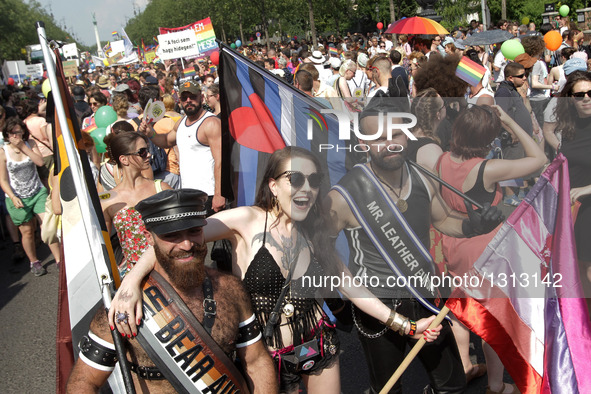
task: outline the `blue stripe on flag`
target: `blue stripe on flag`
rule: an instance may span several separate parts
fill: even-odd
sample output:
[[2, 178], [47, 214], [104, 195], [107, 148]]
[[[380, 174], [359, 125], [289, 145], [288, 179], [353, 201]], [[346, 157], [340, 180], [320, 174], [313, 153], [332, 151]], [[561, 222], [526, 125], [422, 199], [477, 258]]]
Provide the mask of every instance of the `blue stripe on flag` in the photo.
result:
[[265, 84], [265, 103], [267, 107], [271, 113], [274, 120], [276, 126], [278, 130], [281, 130], [281, 100], [279, 94], [279, 89], [276, 82], [270, 80], [267, 76], [263, 76]]

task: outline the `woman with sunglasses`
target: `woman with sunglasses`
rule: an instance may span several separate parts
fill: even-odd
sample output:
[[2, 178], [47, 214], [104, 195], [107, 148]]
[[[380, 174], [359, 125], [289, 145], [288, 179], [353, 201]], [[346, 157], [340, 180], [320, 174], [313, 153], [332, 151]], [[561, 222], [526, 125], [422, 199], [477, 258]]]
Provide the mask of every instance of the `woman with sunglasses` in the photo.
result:
[[121, 180], [115, 187], [100, 196], [104, 216], [108, 231], [111, 232], [112, 226], [116, 229], [124, 256], [119, 266], [120, 273], [122, 277], [131, 269], [148, 246], [143, 234], [144, 226], [141, 215], [133, 208], [138, 202], [159, 192], [164, 189], [170, 189], [169, 185], [161, 181], [147, 178], [142, 175], [142, 171], [150, 169], [150, 154], [148, 150], [147, 139], [144, 135], [134, 132], [122, 132], [108, 134], [103, 141], [107, 146], [108, 156], [121, 172]]
[[[316, 298], [327, 295], [304, 278], [317, 278], [326, 275], [350, 275], [336, 256], [328, 230], [328, 219], [318, 199], [322, 179], [319, 162], [308, 150], [295, 147], [287, 147], [274, 153], [269, 160], [253, 206], [236, 208], [220, 212], [208, 218], [208, 223], [203, 229], [206, 242], [221, 239], [230, 239], [233, 247], [233, 274], [240, 277], [249, 292], [255, 313], [263, 329], [267, 327], [266, 343], [279, 370], [281, 392], [297, 393], [300, 381], [304, 382], [309, 392], [340, 393], [340, 385], [338, 357], [339, 343], [334, 327], [327, 318]], [[129, 324], [116, 323], [120, 332], [130, 335], [136, 333], [136, 322], [142, 318], [139, 284], [145, 275], [154, 267], [154, 257], [150, 249], [122, 284], [118, 292], [130, 295], [125, 302], [118, 295], [114, 298], [111, 311], [128, 311]], [[381, 321], [391, 323], [390, 316], [400, 316], [381, 303], [364, 287], [354, 288], [341, 288], [342, 292], [360, 308]], [[433, 319], [420, 319], [416, 322], [395, 327], [416, 338], [424, 337], [429, 342], [438, 337], [441, 327], [423, 333]], [[316, 346], [321, 355], [299, 366], [294, 360], [294, 347], [304, 344]], [[274, 310], [278, 313], [278, 321], [274, 325], [272, 318]], [[109, 318], [111, 325], [115, 324], [111, 313]]]
[[107, 98], [104, 94], [99, 91], [95, 91], [89, 95], [89, 105], [92, 111], [92, 115], [84, 119], [81, 126], [81, 131], [89, 132], [97, 128], [94, 117], [97, 110], [101, 107], [107, 105]]
[[590, 298], [591, 290], [591, 244], [588, 239], [591, 232], [591, 95], [591, 73], [584, 71], [576, 71], [569, 75], [558, 102], [556, 111], [557, 123], [556, 130], [561, 132], [561, 141], [558, 145], [558, 152], [563, 154], [568, 160], [569, 173], [571, 190], [570, 195], [572, 204], [580, 202], [574, 227], [576, 248], [581, 280], [587, 299], [588, 307], [591, 312], [591, 302]]
[[[498, 204], [502, 197], [499, 182], [527, 176], [539, 170], [546, 162], [546, 156], [533, 139], [509, 116], [498, 106], [473, 106], [459, 114], [453, 125], [450, 147], [452, 151], [443, 153], [436, 168], [441, 178], [456, 188], [480, 203]], [[453, 328], [465, 371], [467, 382], [482, 375], [488, 370], [488, 393], [515, 393], [517, 387], [503, 384], [503, 365], [493, 349], [485, 343], [483, 348], [487, 362], [487, 368], [480, 364], [473, 366], [469, 356], [469, 332], [462, 324], [454, 324]], [[497, 232], [498, 228], [489, 233], [466, 239], [461, 239], [443, 235], [443, 253], [446, 260], [449, 274], [453, 276], [461, 276], [468, 271], [481, 254]], [[517, 160], [485, 159], [491, 148], [491, 144], [502, 127], [523, 145], [525, 157]], [[464, 199], [444, 187], [441, 191], [441, 195], [449, 207], [459, 212], [467, 212]]]

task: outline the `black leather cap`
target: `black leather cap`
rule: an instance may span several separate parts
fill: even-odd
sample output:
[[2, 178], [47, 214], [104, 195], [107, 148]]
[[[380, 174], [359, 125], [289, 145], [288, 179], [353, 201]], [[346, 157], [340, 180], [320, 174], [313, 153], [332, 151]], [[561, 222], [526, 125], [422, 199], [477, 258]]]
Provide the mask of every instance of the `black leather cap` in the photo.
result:
[[147, 230], [159, 234], [165, 234], [169, 233], [206, 225], [206, 211], [205, 204], [208, 197], [206, 193], [199, 190], [191, 189], [167, 189], [139, 202], [135, 208], [141, 214]]

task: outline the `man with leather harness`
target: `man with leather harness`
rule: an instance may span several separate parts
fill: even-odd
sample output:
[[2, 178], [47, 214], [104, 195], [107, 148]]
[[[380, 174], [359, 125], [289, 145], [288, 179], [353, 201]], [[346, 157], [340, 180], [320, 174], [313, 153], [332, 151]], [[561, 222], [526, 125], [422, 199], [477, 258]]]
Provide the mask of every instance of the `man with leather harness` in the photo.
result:
[[[194, 392], [255, 393], [272, 393], [278, 391], [275, 368], [263, 342], [259, 324], [252, 311], [249, 297], [239, 279], [205, 267], [204, 260], [207, 248], [203, 241], [202, 228], [205, 224], [207, 194], [197, 189], [165, 190], [142, 201], [135, 207], [141, 214], [146, 226], [145, 237], [155, 250], [157, 259], [155, 269], [143, 284], [144, 312], [147, 317], [143, 322], [137, 337], [129, 337], [126, 343], [126, 354], [130, 363], [135, 387], [140, 391], [171, 393], [189, 389]], [[91, 323], [89, 334], [80, 343], [80, 356], [73, 369], [66, 390], [71, 393], [98, 392], [113, 370], [117, 360], [106, 314], [101, 307]], [[232, 362], [236, 353], [245, 373], [244, 378]], [[116, 319], [121, 322], [127, 319], [126, 313], [116, 312]]]
[[[393, 105], [391, 99], [374, 98], [360, 116], [359, 126], [363, 135], [368, 136], [367, 141], [359, 141], [368, 145], [369, 162], [357, 165], [333, 187], [326, 199], [333, 221], [333, 235], [344, 229], [349, 245], [349, 269], [354, 276], [379, 279], [379, 284], [374, 280], [367, 280], [369, 290], [388, 306], [405, 316], [415, 320], [436, 314], [443, 305], [441, 292], [427, 281], [418, 284], [399, 280], [416, 276], [424, 279], [436, 275], [433, 262], [425, 246], [429, 246], [429, 229], [431, 223], [439, 230], [451, 236], [466, 237], [491, 231], [502, 219], [498, 209], [487, 204], [479, 215], [470, 208], [468, 218], [448, 208], [440, 197], [437, 185], [406, 162], [404, 152], [409, 142], [403, 130], [394, 128], [388, 137], [388, 121], [386, 113], [405, 112], [404, 106]], [[403, 359], [407, 344], [412, 347], [416, 341], [386, 328], [384, 324], [353, 307], [353, 317], [370, 371], [371, 392], [379, 393]], [[427, 386], [424, 393], [459, 393], [465, 391], [466, 381], [459, 353], [449, 323], [444, 321], [440, 336], [433, 342], [425, 345], [418, 356], [429, 376], [431, 387]], [[390, 392], [401, 393], [402, 389], [399, 380]], [[372, 140], [380, 130], [381, 125], [383, 133]]]

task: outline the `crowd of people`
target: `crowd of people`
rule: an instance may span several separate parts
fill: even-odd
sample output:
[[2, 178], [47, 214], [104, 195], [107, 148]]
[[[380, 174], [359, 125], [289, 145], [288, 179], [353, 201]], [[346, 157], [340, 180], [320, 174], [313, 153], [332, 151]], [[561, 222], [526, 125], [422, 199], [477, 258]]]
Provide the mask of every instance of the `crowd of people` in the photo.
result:
[[[283, 392], [296, 392], [302, 380], [310, 392], [340, 392], [337, 331], [318, 299], [325, 299], [338, 317], [343, 307], [332, 294], [300, 287], [302, 277], [345, 272], [349, 276], [365, 275], [380, 278], [380, 284], [357, 292], [345, 287], [338, 290], [354, 303], [352, 316], [369, 366], [372, 393], [380, 391], [402, 359], [407, 345], [423, 337], [429, 343], [419, 356], [428, 373], [432, 392], [461, 393], [470, 381], [488, 373], [488, 393], [518, 393], [516, 386], [503, 382], [503, 365], [494, 350], [484, 343], [486, 364], [472, 365], [469, 355], [469, 331], [458, 321], [431, 328], [434, 304], [405, 290], [384, 289], [383, 281], [393, 273], [353, 206], [363, 207], [379, 191], [397, 206], [398, 216], [417, 236], [415, 257], [430, 248], [430, 232], [441, 231], [447, 275], [459, 276], [468, 271], [501, 225], [498, 203], [511, 208], [519, 205], [548, 162], [561, 152], [569, 161], [572, 205], [576, 205], [575, 238], [581, 281], [587, 292], [591, 286], [591, 248], [585, 240], [591, 232], [591, 134], [588, 119], [591, 115], [591, 49], [576, 24], [561, 16], [555, 24], [527, 25], [502, 20], [488, 29], [505, 30], [521, 41], [525, 52], [512, 60], [506, 59], [498, 43], [470, 47], [465, 40], [484, 30], [477, 20], [446, 35], [366, 34], [320, 37], [316, 46], [304, 40], [247, 45], [237, 50], [256, 65], [329, 108], [344, 108], [360, 112], [360, 128], [370, 135], [381, 128], [378, 112], [407, 112], [416, 115], [415, 141], [400, 133], [368, 141], [368, 162], [352, 169], [326, 196], [318, 193], [325, 178], [315, 156], [300, 148], [287, 148], [272, 154], [260, 184], [254, 206], [233, 208], [221, 192], [222, 131], [220, 93], [224, 88], [210, 57], [127, 66], [80, 67], [80, 75], [71, 79], [70, 89], [109, 231], [118, 237], [122, 252], [118, 262], [122, 276], [126, 276], [110, 310], [109, 323], [132, 341], [142, 317], [140, 283], [153, 269], [164, 274], [184, 299], [203, 301], [199, 283], [183, 280], [182, 263], [203, 264], [203, 242], [226, 240], [232, 245], [230, 273], [239, 278], [248, 299], [239, 319], [253, 313], [261, 331], [270, 326], [270, 334], [261, 339], [278, 369], [278, 388]], [[14, 247], [14, 261], [27, 257], [35, 276], [46, 274], [36, 255], [36, 233], [47, 214], [60, 215], [59, 196], [49, 189], [57, 185], [52, 172], [54, 149], [39, 80], [20, 87], [8, 86], [3, 90], [0, 117], [4, 145], [0, 153], [0, 186], [7, 196], [2, 208]], [[154, 208], [142, 203], [172, 195], [180, 205], [186, 188], [202, 190], [203, 218], [165, 229], [146, 224], [144, 214], [154, 216]], [[486, 207], [479, 212], [455, 194], [438, 186], [404, 161], [408, 157]], [[105, 153], [97, 152], [98, 142], [91, 137], [104, 106], [111, 106], [117, 115], [104, 137]], [[484, 67], [485, 74], [474, 86], [455, 76], [463, 56]], [[319, 343], [322, 357], [305, 367], [289, 361], [300, 344]], [[338, 259], [331, 240], [343, 230], [349, 243], [350, 259], [344, 266]], [[149, 101], [163, 100], [166, 110], [164, 118], [154, 123], [143, 113]], [[247, 363], [246, 368], [250, 389], [277, 391], [275, 385], [266, 386]], [[556, 28], [564, 39], [557, 51], [547, 50], [543, 35]], [[44, 235], [57, 263], [61, 261], [57, 237]], [[108, 342], [107, 322], [97, 317], [92, 327]], [[85, 367], [76, 367], [71, 387], [83, 387]], [[404, 147], [402, 153], [376, 149], [378, 143]], [[92, 385], [103, 384], [107, 374], [93, 377]], [[260, 374], [266, 375], [272, 364], [263, 361]], [[240, 357], [252, 363], [252, 352]], [[223, 279], [210, 272], [218, 286]], [[188, 68], [197, 76], [184, 76]], [[436, 272], [432, 262], [425, 269]]]

